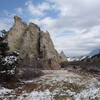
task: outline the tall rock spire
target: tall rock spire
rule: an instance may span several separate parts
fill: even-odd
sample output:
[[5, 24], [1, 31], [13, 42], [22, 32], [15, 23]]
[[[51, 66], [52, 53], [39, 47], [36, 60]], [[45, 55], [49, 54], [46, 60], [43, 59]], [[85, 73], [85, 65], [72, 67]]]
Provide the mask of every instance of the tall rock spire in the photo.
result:
[[22, 21], [19, 17], [15, 16], [14, 19], [15, 22], [12, 28], [9, 30], [8, 35], [8, 44], [11, 51], [15, 51], [14, 50], [19, 52], [20, 50], [22, 39], [23, 35], [24, 35], [27, 28], [27, 24], [24, 22], [22, 22]]
[[31, 60], [34, 59], [39, 59], [37, 58], [46, 59], [53, 59], [58, 63], [62, 62], [61, 61], [60, 57], [58, 53], [54, 47], [52, 40], [51, 40], [49, 32], [45, 32], [41, 31], [39, 27], [36, 24], [32, 23], [31, 23], [28, 25], [24, 22], [17, 16], [14, 17], [15, 22], [12, 28], [9, 30], [8, 35], [8, 44], [11, 51], [18, 51], [20, 54], [20, 56], [22, 59], [27, 58]]

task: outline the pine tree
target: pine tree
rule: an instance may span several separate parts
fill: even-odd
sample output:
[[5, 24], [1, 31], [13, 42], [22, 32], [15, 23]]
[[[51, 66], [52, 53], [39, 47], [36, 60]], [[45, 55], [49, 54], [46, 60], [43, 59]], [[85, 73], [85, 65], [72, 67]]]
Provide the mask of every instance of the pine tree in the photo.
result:
[[7, 32], [3, 30], [2, 33], [2, 35], [0, 37], [0, 80], [4, 81], [9, 80], [10, 80], [10, 78], [14, 77], [16, 73], [16, 65], [18, 62], [18, 53], [14, 51], [15, 52], [9, 52], [8, 44], [7, 39]]

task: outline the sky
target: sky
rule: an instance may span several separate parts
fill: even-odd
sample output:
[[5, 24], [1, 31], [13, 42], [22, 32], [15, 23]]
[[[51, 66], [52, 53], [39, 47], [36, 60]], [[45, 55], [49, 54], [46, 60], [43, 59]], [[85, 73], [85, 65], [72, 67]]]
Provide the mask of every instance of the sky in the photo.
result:
[[87, 55], [92, 51], [98, 49], [100, 49], [100, 7], [100, 0], [0, 0], [0, 30], [4, 29], [9, 30], [9, 28], [11, 28], [14, 22], [13, 17], [16, 15], [20, 17], [26, 22], [29, 24], [31, 22], [38, 24], [41, 28], [41, 30], [48, 31], [49, 31], [51, 37], [54, 43], [54, 45], [58, 52], [60, 52], [63, 50], [66, 56], [80, 56]]

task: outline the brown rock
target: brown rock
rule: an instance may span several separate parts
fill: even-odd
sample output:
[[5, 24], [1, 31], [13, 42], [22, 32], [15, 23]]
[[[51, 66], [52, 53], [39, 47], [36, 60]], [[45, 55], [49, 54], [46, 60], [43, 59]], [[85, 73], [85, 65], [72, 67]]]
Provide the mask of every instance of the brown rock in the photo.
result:
[[[31, 63], [33, 60], [42, 59], [43, 59], [43, 63], [45, 70], [47, 67], [47, 69], [51, 68], [49, 69], [59, 69], [59, 67], [58, 63], [60, 63], [62, 61], [61, 58], [58, 53], [54, 47], [53, 43], [48, 32], [44, 32], [40, 30], [40, 29], [36, 24], [32, 23], [31, 23], [28, 25], [22, 21], [19, 17], [16, 16], [14, 17], [15, 23], [11, 29], [9, 30], [8, 35], [8, 45], [10, 49], [10, 51], [18, 51], [20, 53], [20, 57], [23, 59], [28, 59]], [[65, 59], [66, 58], [62, 59], [65, 60]]]
[[59, 61], [63, 62], [68, 61], [66, 56], [65, 55], [63, 51], [62, 50], [60, 54], [60, 58], [61, 60]]
[[11, 52], [12, 51], [18, 51], [19, 53], [20, 49], [22, 40], [23, 35], [24, 35], [27, 28], [27, 27], [26, 23], [22, 22], [22, 21], [19, 17], [15, 16], [14, 19], [15, 23], [11, 29], [9, 30], [8, 35], [8, 44]]
[[60, 62], [60, 58], [58, 53], [54, 47], [53, 43], [48, 32], [43, 33], [45, 32], [41, 32], [40, 37], [40, 53], [42, 57], [43, 58], [48, 59], [52, 59], [50, 58], [55, 59], [55, 61], [59, 63]]
[[39, 47], [39, 36], [40, 30], [35, 24], [31, 23], [30, 23], [26, 31], [25, 32], [24, 36], [23, 34], [22, 44], [20, 52], [22, 58], [29, 58], [30, 60], [35, 59], [37, 59], [39, 56], [39, 49], [38, 51]]
[[40, 59], [38, 62], [38, 66], [40, 69], [49, 70], [60, 70], [60, 65], [58, 63], [57, 64], [55, 60], [51, 58], [52, 59]]
[[13, 27], [9, 30], [8, 35], [8, 44], [11, 52], [12, 51], [18, 51], [20, 53], [20, 57], [24, 59], [24, 58], [35, 59], [33, 58], [38, 58], [38, 43], [39, 39], [38, 41], [39, 38], [40, 28], [36, 25], [32, 23], [28, 24], [30, 25], [28, 26], [23, 22], [22, 21], [19, 17], [15, 16], [14, 19], [15, 23]]

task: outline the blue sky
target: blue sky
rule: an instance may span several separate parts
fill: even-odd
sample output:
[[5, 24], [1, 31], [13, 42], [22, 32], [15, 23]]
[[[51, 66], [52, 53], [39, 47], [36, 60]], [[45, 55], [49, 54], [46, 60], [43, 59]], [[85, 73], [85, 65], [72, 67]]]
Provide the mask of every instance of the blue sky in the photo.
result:
[[86, 55], [90, 53], [92, 51], [100, 47], [100, 9], [99, 11], [100, 5], [100, 0], [0, 0], [0, 30], [4, 29], [9, 30], [9, 28], [13, 25], [14, 21], [13, 20], [13, 16], [16, 15], [22, 18], [23, 20], [24, 21], [28, 23], [31, 22], [38, 24], [41, 28], [41, 29], [45, 31], [48, 30], [54, 43], [56, 49], [60, 52], [63, 50], [67, 57], [68, 56], [77, 56]]

